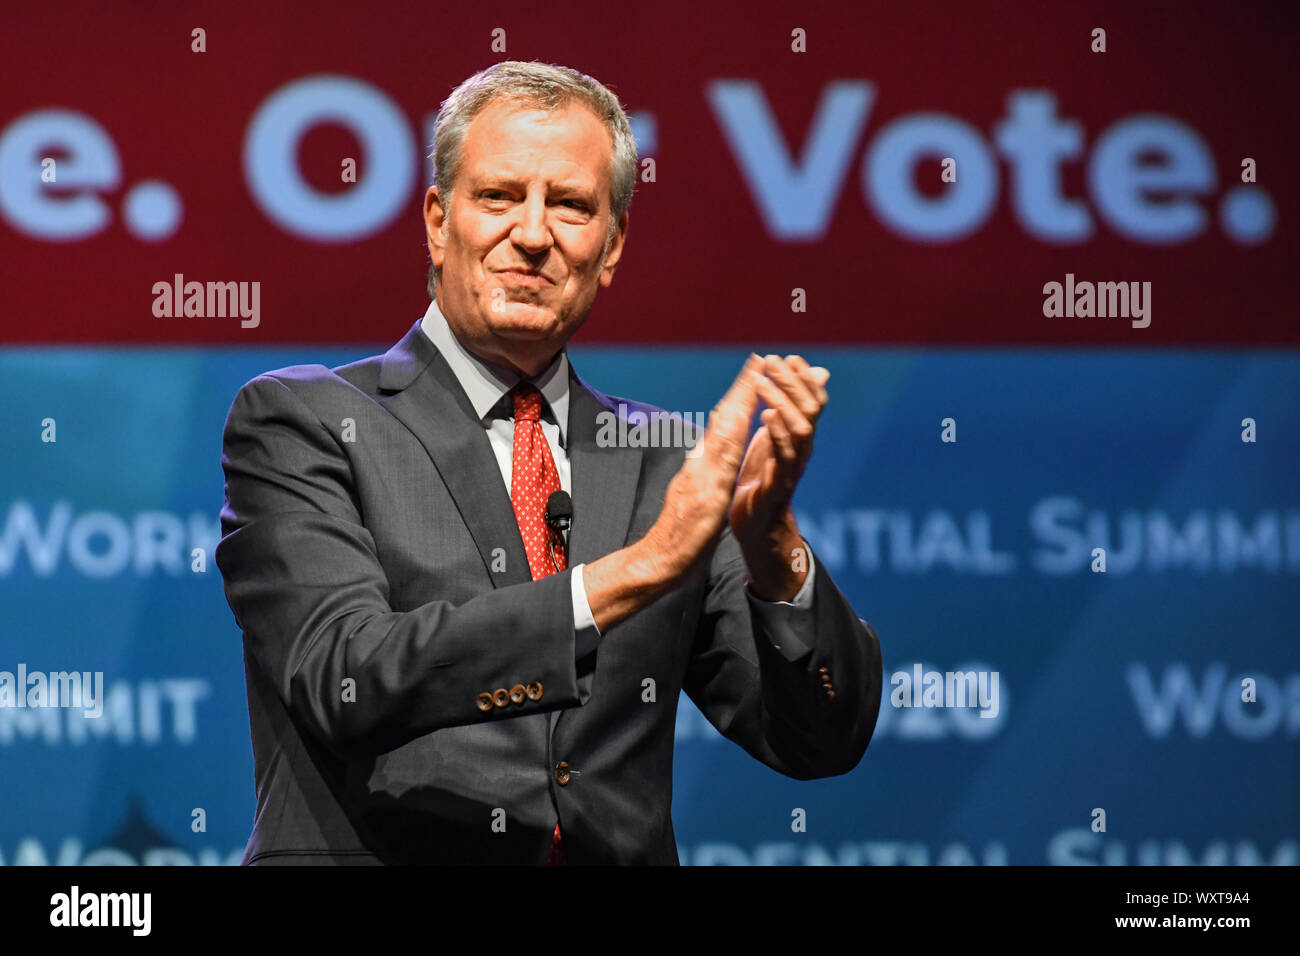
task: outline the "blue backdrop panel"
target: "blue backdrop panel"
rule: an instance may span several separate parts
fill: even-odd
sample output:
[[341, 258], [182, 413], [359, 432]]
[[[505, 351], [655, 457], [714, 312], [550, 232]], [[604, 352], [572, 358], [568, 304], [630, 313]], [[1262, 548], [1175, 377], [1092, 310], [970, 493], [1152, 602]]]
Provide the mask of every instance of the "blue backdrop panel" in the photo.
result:
[[[830, 402], [796, 504], [801, 525], [822, 566], [882, 637], [887, 691], [875, 737], [860, 768], [842, 778], [804, 783], [782, 778], [722, 739], [685, 700], [679, 709], [674, 818], [683, 863], [1296, 863], [1300, 816], [1300, 658], [1295, 643], [1299, 565], [1300, 354], [1267, 352], [927, 351], [805, 351], [832, 371]], [[235, 863], [255, 806], [240, 641], [211, 553], [219, 534], [221, 426], [237, 387], [260, 372], [296, 362], [347, 363], [364, 349], [13, 350], [0, 358], [0, 670], [104, 672], [105, 716], [93, 721], [74, 709], [0, 708], [0, 863]], [[594, 387], [683, 412], [708, 412], [744, 360], [738, 350], [572, 348], [576, 368]], [[890, 677], [921, 671], [986, 672], [998, 689], [981, 707], [893, 707]], [[1243, 442], [1243, 419], [1253, 419], [1257, 441]]]

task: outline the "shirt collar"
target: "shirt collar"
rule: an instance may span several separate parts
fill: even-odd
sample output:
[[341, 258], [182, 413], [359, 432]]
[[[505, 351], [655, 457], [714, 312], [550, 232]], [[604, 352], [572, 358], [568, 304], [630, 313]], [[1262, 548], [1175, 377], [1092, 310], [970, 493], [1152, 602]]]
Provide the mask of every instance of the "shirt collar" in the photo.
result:
[[[421, 329], [443, 356], [468, 398], [481, 423], [512, 387], [521, 380], [517, 373], [481, 358], [468, 350], [455, 336], [436, 302], [432, 300], [421, 323]], [[565, 446], [568, 417], [569, 381], [567, 354], [562, 348], [550, 365], [540, 374], [529, 379], [541, 392], [558, 425], [561, 446]]]

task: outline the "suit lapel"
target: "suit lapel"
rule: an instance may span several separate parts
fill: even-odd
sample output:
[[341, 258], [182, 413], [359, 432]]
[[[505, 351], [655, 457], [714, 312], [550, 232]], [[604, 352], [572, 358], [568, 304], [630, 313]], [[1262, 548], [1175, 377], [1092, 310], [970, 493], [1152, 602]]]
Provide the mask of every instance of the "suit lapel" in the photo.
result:
[[[396, 391], [378, 400], [415, 435], [427, 451], [457, 507], [496, 587], [531, 581], [528, 564], [513, 509], [487, 434], [450, 368], [417, 323], [384, 357], [379, 382], [381, 392]], [[500, 547], [505, 551], [505, 571], [492, 572], [493, 552]]]
[[569, 566], [592, 561], [622, 547], [625, 543], [633, 511], [640, 474], [642, 452], [640, 448], [598, 447], [597, 436], [602, 415], [617, 415], [614, 402], [589, 387], [576, 375], [570, 363], [568, 446], [574, 514], [569, 540]]
[[[452, 497], [496, 586], [502, 586], [530, 581], [528, 565], [513, 509], [486, 433], [448, 364], [417, 323], [384, 357], [379, 378], [380, 402], [416, 436], [428, 453]], [[566, 441], [569, 458], [574, 516], [569, 538], [569, 566], [592, 561], [623, 546], [630, 526], [640, 474], [642, 451], [634, 447], [599, 448], [596, 438], [603, 415], [617, 415], [616, 402], [587, 386], [569, 365], [569, 418]], [[505, 571], [492, 573], [493, 551], [505, 548]]]

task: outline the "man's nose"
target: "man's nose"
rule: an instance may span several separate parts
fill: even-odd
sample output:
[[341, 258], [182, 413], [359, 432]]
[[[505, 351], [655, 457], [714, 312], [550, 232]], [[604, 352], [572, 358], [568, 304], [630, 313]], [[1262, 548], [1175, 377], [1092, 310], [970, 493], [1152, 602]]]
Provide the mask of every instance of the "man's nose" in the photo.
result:
[[520, 208], [520, 218], [511, 234], [511, 240], [530, 253], [544, 252], [552, 243], [549, 228], [546, 219], [546, 208], [544, 196], [534, 190]]

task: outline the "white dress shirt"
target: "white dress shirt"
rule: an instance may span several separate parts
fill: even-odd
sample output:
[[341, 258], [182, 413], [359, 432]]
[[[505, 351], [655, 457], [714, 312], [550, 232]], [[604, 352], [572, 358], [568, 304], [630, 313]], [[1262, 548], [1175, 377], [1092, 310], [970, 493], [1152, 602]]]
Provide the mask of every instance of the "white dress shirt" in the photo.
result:
[[[511, 486], [513, 451], [514, 409], [506, 394], [521, 380], [516, 373], [483, 359], [466, 349], [453, 333], [435, 301], [431, 302], [420, 328], [444, 357], [486, 431], [508, 493]], [[813, 645], [811, 610], [814, 568], [811, 550], [804, 542], [809, 563], [806, 580], [790, 602], [768, 602], [753, 595], [746, 586], [748, 601], [773, 646], [791, 662], [809, 651]], [[561, 350], [547, 369], [530, 380], [544, 396], [541, 425], [551, 451], [562, 489], [571, 495], [571, 472], [566, 440], [569, 396], [569, 370], [566, 350]], [[595, 649], [601, 637], [588, 603], [583, 578], [583, 563], [572, 567], [571, 583], [576, 655], [579, 659]]]

